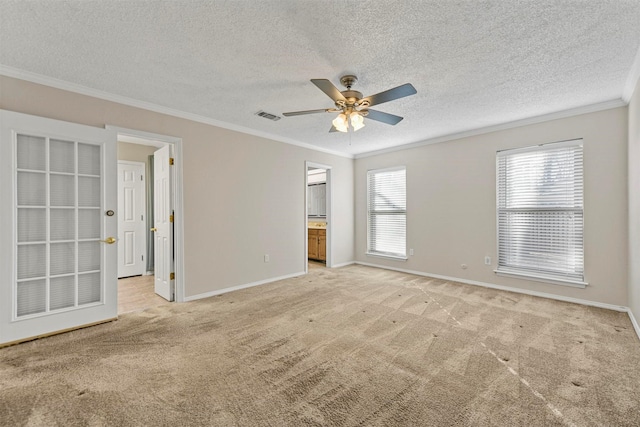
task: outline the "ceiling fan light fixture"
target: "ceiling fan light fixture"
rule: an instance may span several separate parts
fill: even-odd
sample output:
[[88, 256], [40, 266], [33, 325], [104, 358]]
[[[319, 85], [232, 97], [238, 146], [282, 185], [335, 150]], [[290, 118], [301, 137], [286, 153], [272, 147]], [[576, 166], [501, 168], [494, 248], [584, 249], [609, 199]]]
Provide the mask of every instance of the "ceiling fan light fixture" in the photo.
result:
[[348, 132], [348, 122], [347, 117], [344, 113], [340, 113], [332, 122], [333, 126], [340, 132]]
[[356, 131], [357, 131], [365, 126], [363, 116], [358, 112], [355, 111], [350, 114], [350, 118], [351, 124], [355, 132]]

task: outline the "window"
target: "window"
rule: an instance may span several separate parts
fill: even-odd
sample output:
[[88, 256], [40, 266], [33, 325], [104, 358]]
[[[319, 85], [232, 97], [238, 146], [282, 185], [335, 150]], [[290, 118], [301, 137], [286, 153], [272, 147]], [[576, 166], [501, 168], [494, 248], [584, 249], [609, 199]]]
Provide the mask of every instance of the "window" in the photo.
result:
[[497, 205], [498, 227], [498, 273], [513, 274], [541, 280], [584, 286], [583, 209], [583, 154], [582, 139], [527, 148], [502, 151], [497, 154], [497, 178], [498, 196]]
[[389, 169], [368, 171], [367, 175], [368, 215], [367, 229], [368, 241], [367, 254], [401, 258], [406, 258], [406, 167], [398, 167]]

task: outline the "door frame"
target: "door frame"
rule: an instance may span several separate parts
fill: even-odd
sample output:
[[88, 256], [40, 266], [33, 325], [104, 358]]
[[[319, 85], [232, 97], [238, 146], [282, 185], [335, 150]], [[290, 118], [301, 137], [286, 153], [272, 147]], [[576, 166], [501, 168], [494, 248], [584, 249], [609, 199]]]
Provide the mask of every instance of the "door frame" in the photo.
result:
[[174, 229], [174, 249], [175, 281], [174, 285], [176, 302], [185, 302], [184, 235], [184, 210], [183, 187], [183, 145], [182, 138], [158, 134], [115, 126], [108, 125], [104, 128], [115, 131], [120, 142], [127, 142], [136, 144], [160, 147], [169, 144], [173, 145], [173, 153], [174, 163], [171, 196], [173, 201], [174, 219], [173, 227]]
[[309, 161], [305, 161], [304, 178], [304, 249], [304, 273], [308, 274], [308, 199], [308, 172], [309, 168], [316, 168], [326, 170], [326, 221], [327, 225], [326, 230], [326, 267], [331, 268], [333, 264], [332, 237], [332, 231], [333, 227], [332, 220], [332, 166]]
[[[141, 167], [143, 179], [142, 192], [141, 192], [143, 201], [142, 206], [141, 213], [145, 219], [145, 225], [147, 216], [146, 207], [146, 179], [147, 181], [145, 166], [146, 166], [144, 162], [121, 160], [117, 160], [118, 168], [118, 186], [117, 190], [118, 198], [118, 202], [120, 199], [120, 188], [119, 181], [120, 177], [119, 172], [120, 172], [119, 167], [121, 164], [126, 165]], [[147, 255], [147, 244], [146, 246], [148, 230], [146, 226], [143, 226], [144, 243], [141, 247], [141, 251], [144, 261], [141, 275], [145, 275], [147, 271], [146, 269]], [[120, 267], [120, 252], [118, 249], [118, 270]], [[120, 228], [120, 216], [118, 216], [118, 228]], [[120, 233], [120, 229], [118, 229], [118, 233]], [[120, 272], [118, 272], [118, 276], [120, 276]]]

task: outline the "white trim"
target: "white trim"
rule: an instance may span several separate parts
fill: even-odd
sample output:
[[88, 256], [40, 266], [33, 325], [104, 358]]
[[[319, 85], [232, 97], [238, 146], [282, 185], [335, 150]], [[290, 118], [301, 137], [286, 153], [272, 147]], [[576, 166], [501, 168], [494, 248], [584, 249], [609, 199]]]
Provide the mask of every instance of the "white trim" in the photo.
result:
[[331, 266], [331, 268], [339, 268], [348, 266], [357, 264], [356, 263], [356, 261], [351, 261], [347, 262], [334, 265]]
[[184, 226], [185, 222], [183, 184], [183, 172], [184, 168], [183, 157], [183, 149], [182, 138], [174, 145], [175, 173], [173, 182], [174, 188], [174, 237], [175, 259], [175, 300], [180, 303], [184, 301], [186, 286], [184, 240], [185, 233]]
[[583, 138], [574, 138], [576, 139], [558, 141], [533, 145], [524, 147], [516, 148], [509, 148], [497, 151], [496, 153], [497, 157], [502, 157], [509, 156], [513, 154], [519, 154], [523, 153], [536, 152], [545, 149], [551, 150], [561, 148], [578, 146], [579, 147], [584, 147], [584, 142]]
[[365, 255], [375, 257], [387, 259], [403, 261], [407, 261], [409, 257], [405, 256], [401, 256], [388, 254], [373, 252], [366, 252]]
[[327, 149], [270, 133], [264, 132], [198, 115], [119, 95], [113, 94], [62, 80], [26, 71], [0, 64], [0, 74], [10, 77], [48, 86], [117, 103], [189, 120], [251, 135], [297, 146], [315, 151], [326, 153], [342, 157], [353, 159], [354, 155]]
[[628, 103], [621, 99], [612, 100], [571, 109], [518, 120], [489, 126], [451, 134], [448, 134], [425, 140], [380, 150], [376, 150], [355, 155], [355, 159], [369, 157], [418, 147], [470, 137], [539, 123], [591, 113], [627, 106]]
[[[125, 160], [121, 160], [119, 159], [118, 158], [117, 163], [122, 164], [138, 166], [143, 166], [143, 168], [146, 164], [145, 162], [133, 161]], [[146, 177], [146, 172], [145, 175]]]
[[140, 145], [148, 146], [157, 148], [161, 148], [164, 144], [157, 142], [128, 135], [120, 134], [118, 137], [118, 142]]
[[640, 325], [634, 316], [633, 312], [632, 312], [631, 308], [627, 308], [627, 312], [629, 316], [631, 322], [638, 337], [639, 340], [640, 338]]
[[174, 223], [175, 273], [175, 302], [184, 302], [186, 285], [184, 243], [184, 224], [183, 169], [183, 145], [182, 138], [158, 134], [115, 126], [109, 125], [105, 125], [106, 129], [111, 130], [117, 134], [120, 139], [124, 135], [124, 139], [135, 140], [147, 140], [147, 145], [155, 146], [154, 141], [163, 143], [159, 145], [169, 144], [173, 144], [174, 168], [175, 166], [172, 192], [174, 197], [174, 202], [173, 206], [175, 219]]
[[114, 94], [39, 74], [26, 71], [0, 64], [0, 75], [23, 80], [92, 97], [185, 119], [268, 139], [316, 151], [352, 159], [357, 159], [443, 142], [464, 138], [517, 127], [621, 107], [627, 105], [633, 93], [633, 88], [629, 90], [634, 74], [637, 82], [640, 66], [640, 53], [636, 58], [625, 87], [622, 98], [542, 115], [509, 122], [436, 137], [385, 149], [371, 151], [354, 155], [324, 148], [272, 134], [212, 119], [202, 116]]
[[522, 279], [550, 284], [566, 286], [584, 289], [588, 286], [587, 282], [575, 280], [565, 279], [555, 276], [539, 274], [539, 275], [529, 272], [521, 271], [514, 269], [501, 269], [499, 268], [493, 271], [496, 275], [513, 278]]
[[473, 285], [499, 290], [507, 291], [522, 294], [573, 303], [607, 309], [622, 312], [629, 312], [628, 307], [570, 297], [535, 291], [528, 290], [506, 286], [483, 282], [453, 277], [434, 274], [411, 270], [378, 265], [364, 262], [356, 261], [357, 264], [378, 268], [397, 271], [420, 276], [433, 278]]
[[182, 141], [182, 138], [167, 135], [163, 135], [149, 132], [132, 129], [110, 125], [105, 125], [105, 128], [116, 132], [118, 136], [118, 140], [122, 142], [127, 142], [142, 145], [154, 146], [155, 147], [160, 148], [166, 144], [164, 143], [169, 143], [176, 144]]
[[190, 296], [184, 298], [184, 302], [188, 302], [210, 297], [230, 292], [248, 288], [270, 283], [291, 278], [296, 277], [302, 276], [306, 274], [305, 272], [300, 272], [277, 277], [263, 280], [240, 285], [230, 287]]
[[622, 94], [622, 100], [627, 104], [629, 103], [637, 86], [640, 79], [640, 48], [639, 48], [631, 68], [628, 75]]
[[333, 233], [332, 194], [332, 166], [309, 161], [305, 161], [305, 166], [304, 211], [305, 215], [304, 222], [304, 270], [306, 275], [308, 272], [308, 212], [308, 182], [309, 168], [314, 168], [323, 169], [326, 174], [326, 191], [325, 195], [326, 201], [326, 214], [325, 218], [326, 224], [326, 256], [325, 265], [329, 268], [333, 267], [332, 260]]

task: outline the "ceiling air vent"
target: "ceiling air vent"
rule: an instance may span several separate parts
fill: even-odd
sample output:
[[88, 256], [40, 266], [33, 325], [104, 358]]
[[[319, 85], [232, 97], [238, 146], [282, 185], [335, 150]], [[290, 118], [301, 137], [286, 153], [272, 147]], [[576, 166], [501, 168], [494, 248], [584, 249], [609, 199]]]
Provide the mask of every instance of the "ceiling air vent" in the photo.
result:
[[277, 121], [281, 119], [281, 117], [261, 110], [262, 111], [257, 112], [256, 115], [273, 121]]

